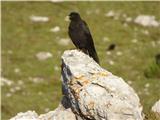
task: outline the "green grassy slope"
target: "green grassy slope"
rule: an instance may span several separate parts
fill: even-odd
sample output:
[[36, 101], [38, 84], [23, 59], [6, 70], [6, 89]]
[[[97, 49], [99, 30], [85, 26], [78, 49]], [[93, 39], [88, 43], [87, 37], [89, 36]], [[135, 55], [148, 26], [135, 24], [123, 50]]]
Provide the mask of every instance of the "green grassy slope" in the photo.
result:
[[[125, 14], [133, 19], [140, 14], [151, 15], [155, 16], [157, 20], [160, 20], [160, 2], [62, 2], [58, 3], [46, 2], [2, 2], [2, 76], [14, 82], [14, 84], [10, 86], [2, 86], [2, 119], [6, 120], [13, 116], [18, 112], [29, 110], [34, 110], [39, 113], [43, 113], [49, 110], [56, 108], [61, 98], [61, 89], [60, 72], [61, 56], [64, 50], [75, 48], [70, 41], [69, 45], [63, 45], [59, 44], [60, 38], [68, 38], [67, 32], [68, 26], [68, 22], [65, 21], [65, 17], [72, 11], [79, 11], [81, 15], [87, 22], [92, 33], [101, 64], [104, 68], [132, 83], [131, 85], [138, 94], [141, 99], [141, 102], [144, 107], [144, 111], [150, 119], [155, 119], [150, 112], [151, 107], [160, 97], [160, 78], [157, 71], [152, 73], [151, 66], [154, 66], [154, 55], [160, 52], [160, 28], [154, 27], [143, 27], [132, 22], [127, 24], [127, 26], [123, 25], [126, 23], [123, 14]], [[54, 56], [44, 61], [40, 61], [35, 57], [37, 53], [43, 51], [51, 52]], [[47, 16], [50, 20], [44, 23], [35, 23], [30, 20], [30, 15]], [[112, 18], [104, 17], [109, 11], [112, 10], [121, 15], [117, 21]], [[116, 49], [109, 55], [105, 52], [110, 43], [116, 43]], [[60, 31], [56, 33], [50, 32], [50, 29], [55, 26], [60, 26]], [[40, 82], [36, 83], [31, 80], [33, 78], [38, 78], [43, 80]], [[147, 77], [143, 74], [147, 71], [147, 74], [152, 74], [151, 77]], [[19, 85], [19, 90], [13, 92], [12, 88], [18, 87]], [[144, 34], [144, 31], [148, 31], [148, 35]], [[149, 88], [144, 86], [149, 83]], [[105, 41], [102, 39], [106, 38], [110, 39]], [[21, 72], [15, 72], [17, 68]], [[24, 84], [18, 84], [20, 80]], [[117, 52], [123, 53], [120, 56]], [[137, 43], [134, 43], [134, 39], [136, 39]], [[111, 66], [111, 61], [115, 63]]]

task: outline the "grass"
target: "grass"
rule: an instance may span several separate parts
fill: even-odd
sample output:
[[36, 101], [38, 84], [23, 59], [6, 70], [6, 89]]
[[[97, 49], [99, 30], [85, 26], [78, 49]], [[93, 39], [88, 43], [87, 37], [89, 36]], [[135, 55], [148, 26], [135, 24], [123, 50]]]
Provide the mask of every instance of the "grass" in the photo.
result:
[[[127, 81], [132, 81], [131, 85], [139, 95], [145, 113], [148, 117], [149, 120], [153, 120], [156, 118], [150, 112], [151, 107], [160, 97], [160, 78], [157, 71], [151, 70], [155, 64], [154, 56], [160, 52], [159, 45], [160, 28], [152, 27], [143, 27], [132, 22], [128, 23], [128, 27], [124, 27], [124, 19], [121, 14], [124, 14], [133, 18], [141, 14], [156, 16], [156, 20], [160, 20], [160, 2], [62, 2], [58, 3], [46, 2], [2, 2], [2, 76], [14, 82], [13, 86], [2, 86], [2, 120], [6, 120], [12, 117], [19, 112], [24, 112], [28, 110], [34, 110], [39, 113], [45, 113], [47, 108], [48, 109], [52, 110], [57, 107], [61, 97], [61, 87], [60, 74], [61, 56], [65, 50], [71, 49], [75, 48], [72, 43], [66, 46], [60, 45], [58, 43], [61, 38], [68, 38], [67, 32], [68, 24], [70, 24], [63, 19], [72, 11], [78, 11], [88, 24], [93, 37], [100, 60], [102, 66], [114, 74], [123, 78]], [[38, 61], [35, 55], [41, 51], [47, 51], [52, 53], [53, 57], [44, 61]], [[45, 23], [33, 23], [29, 18], [31, 15], [46, 16], [51, 19]], [[114, 20], [103, 15], [112, 9], [117, 13], [121, 13], [119, 20]], [[110, 43], [116, 43], [116, 49], [109, 55], [106, 54], [106, 50]], [[12, 93], [10, 88], [18, 86], [18, 81], [22, 80], [24, 83], [19, 90]], [[49, 31], [53, 26], [58, 26], [61, 28], [60, 32], [54, 33]], [[29, 79], [35, 77], [42, 78], [43, 82], [35, 83]], [[146, 29], [149, 33], [149, 36], [143, 33]], [[103, 41], [104, 36], [105, 37], [109, 38], [109, 41]], [[116, 55], [118, 51], [122, 52], [121, 56]], [[14, 72], [16, 68], [20, 69], [19, 73]], [[149, 84], [148, 90], [146, 92], [145, 85]], [[109, 64], [110, 60], [114, 61], [114, 65]], [[133, 39], [138, 39], [137, 43], [132, 42]], [[9, 93], [13, 94], [9, 97], [5, 97]], [[146, 70], [150, 77], [146, 77]], [[92, 14], [87, 14], [86, 10], [90, 12]], [[59, 68], [58, 70], [54, 69], [55, 66]]]

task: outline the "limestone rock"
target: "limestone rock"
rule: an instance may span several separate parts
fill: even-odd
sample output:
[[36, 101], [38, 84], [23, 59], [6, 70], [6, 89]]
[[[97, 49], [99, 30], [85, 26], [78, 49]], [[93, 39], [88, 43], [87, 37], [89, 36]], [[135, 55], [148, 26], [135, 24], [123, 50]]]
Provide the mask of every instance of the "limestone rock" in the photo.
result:
[[53, 111], [51, 111], [45, 114], [42, 114], [38, 116], [38, 114], [34, 111], [29, 111], [22, 113], [22, 112], [17, 114], [16, 116], [10, 119], [11, 120], [76, 120], [75, 116], [70, 108], [66, 109], [60, 104], [58, 108], [57, 108]]
[[19, 113], [14, 117], [9, 120], [38, 120], [38, 114], [34, 111], [28, 111], [24, 113], [22, 112]]
[[91, 58], [87, 55], [77, 50], [69, 50], [65, 51], [62, 57], [62, 87], [63, 97], [61, 102], [59, 106], [54, 110], [42, 115], [38, 116], [38, 114], [33, 111], [29, 111], [24, 113], [19, 113], [14, 117], [10, 120], [143, 120], [142, 113], [142, 108], [138, 97], [134, 90], [121, 78], [116, 76], [104, 69], [100, 66]]
[[79, 118], [86, 120], [90, 119], [93, 120], [141, 120], [143, 119], [142, 114], [142, 108], [140, 104], [139, 99], [136, 93], [135, 92], [128, 84], [124, 82], [122, 78], [116, 76], [104, 69], [99, 66], [93, 59], [81, 52], [76, 50], [68, 50], [70, 51], [65, 51], [62, 57], [62, 66], [63, 94], [67, 96], [70, 102], [72, 110], [76, 115], [78, 119]]
[[76, 120], [75, 116], [72, 111], [71, 108], [66, 109], [60, 104], [58, 108], [57, 108], [53, 111], [51, 111], [45, 114], [40, 115], [38, 120]]
[[157, 118], [160, 118], [160, 100], [156, 102], [153, 106], [151, 110], [153, 111], [151, 112], [154, 112]]

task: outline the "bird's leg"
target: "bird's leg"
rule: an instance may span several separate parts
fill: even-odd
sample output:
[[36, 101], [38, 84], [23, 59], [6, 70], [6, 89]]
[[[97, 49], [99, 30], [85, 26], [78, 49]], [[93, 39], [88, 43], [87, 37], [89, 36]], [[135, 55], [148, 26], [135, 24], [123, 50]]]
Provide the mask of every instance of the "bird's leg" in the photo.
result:
[[81, 51], [88, 55], [88, 50], [84, 48], [80, 49], [83, 50]]

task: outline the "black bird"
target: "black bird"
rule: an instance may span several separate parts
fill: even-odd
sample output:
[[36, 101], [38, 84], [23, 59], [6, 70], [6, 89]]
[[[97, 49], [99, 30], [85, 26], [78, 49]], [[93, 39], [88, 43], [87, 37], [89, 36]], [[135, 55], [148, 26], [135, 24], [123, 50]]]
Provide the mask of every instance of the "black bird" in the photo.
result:
[[91, 57], [99, 64], [99, 59], [96, 52], [94, 45], [93, 39], [91, 35], [90, 31], [85, 21], [81, 19], [80, 15], [76, 12], [71, 12], [69, 15], [69, 17], [71, 21], [69, 27], [69, 31], [68, 33], [72, 41], [76, 47], [77, 48], [81, 50], [85, 53], [89, 55]]
[[116, 46], [117, 45], [113, 43], [111, 44], [110, 44], [107, 50], [110, 51], [110, 50], [114, 50]]

